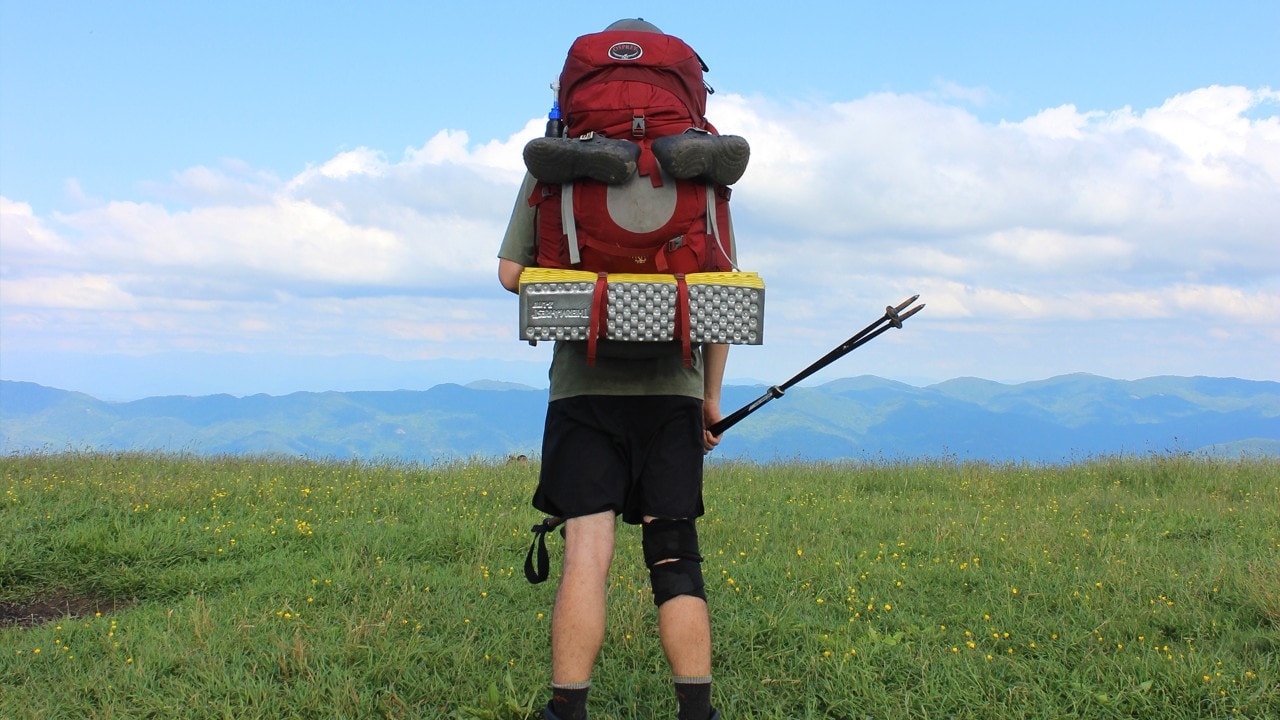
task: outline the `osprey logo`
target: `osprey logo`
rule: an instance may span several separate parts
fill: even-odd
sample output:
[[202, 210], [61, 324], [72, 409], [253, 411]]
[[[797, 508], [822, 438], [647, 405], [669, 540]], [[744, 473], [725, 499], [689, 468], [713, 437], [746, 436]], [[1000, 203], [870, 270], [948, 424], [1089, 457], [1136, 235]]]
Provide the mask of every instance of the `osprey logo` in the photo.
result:
[[639, 59], [643, 53], [643, 49], [638, 43], [629, 42], [619, 42], [610, 47], [608, 54], [613, 59], [624, 61], [629, 61]]

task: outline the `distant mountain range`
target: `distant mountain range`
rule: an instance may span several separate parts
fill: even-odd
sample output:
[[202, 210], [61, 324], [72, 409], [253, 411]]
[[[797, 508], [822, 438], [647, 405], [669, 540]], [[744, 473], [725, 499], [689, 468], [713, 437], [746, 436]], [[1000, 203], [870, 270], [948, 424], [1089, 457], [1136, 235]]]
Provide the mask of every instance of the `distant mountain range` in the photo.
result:
[[[1077, 373], [1014, 386], [965, 377], [922, 388], [870, 376], [836, 380], [820, 386], [793, 388], [728, 431], [715, 457], [759, 460], [913, 459], [942, 458], [1053, 463], [1107, 455], [1188, 451], [1235, 457], [1246, 453], [1280, 457], [1280, 382], [1202, 377], [1156, 377], [1130, 382]], [[434, 462], [458, 458], [537, 455], [548, 391], [509, 383], [442, 384], [425, 391], [295, 393], [287, 395], [156, 397], [128, 402], [105, 402], [84, 394], [24, 382], [0, 381], [0, 436], [4, 453], [71, 450], [154, 450], [203, 454], [271, 454], [320, 458]], [[722, 404], [726, 413], [764, 394], [765, 386], [727, 386]]]

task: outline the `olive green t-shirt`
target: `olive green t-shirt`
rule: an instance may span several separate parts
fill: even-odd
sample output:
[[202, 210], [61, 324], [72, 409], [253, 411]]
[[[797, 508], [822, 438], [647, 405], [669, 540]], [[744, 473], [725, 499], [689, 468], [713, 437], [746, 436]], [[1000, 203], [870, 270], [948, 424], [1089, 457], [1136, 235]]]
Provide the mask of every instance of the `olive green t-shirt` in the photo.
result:
[[[551, 401], [582, 395], [678, 395], [703, 399], [703, 364], [700, 348], [694, 348], [691, 367], [684, 367], [682, 352], [678, 343], [665, 343], [659, 348], [647, 343], [602, 342], [594, 366], [586, 364], [586, 341], [556, 341], [549, 373]], [[527, 202], [537, 182], [527, 173], [518, 194], [498, 256], [526, 267], [534, 266], [536, 258], [536, 212]], [[610, 356], [615, 353], [624, 357]]]

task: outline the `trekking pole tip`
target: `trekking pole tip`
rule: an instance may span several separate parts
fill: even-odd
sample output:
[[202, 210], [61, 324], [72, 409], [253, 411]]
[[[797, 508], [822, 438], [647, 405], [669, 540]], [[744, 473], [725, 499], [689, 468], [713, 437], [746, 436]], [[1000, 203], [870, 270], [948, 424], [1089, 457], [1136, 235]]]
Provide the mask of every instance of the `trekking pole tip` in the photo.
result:
[[905, 309], [917, 300], [919, 299], [920, 295], [916, 294], [905, 300], [893, 308], [895, 310], [899, 312]]

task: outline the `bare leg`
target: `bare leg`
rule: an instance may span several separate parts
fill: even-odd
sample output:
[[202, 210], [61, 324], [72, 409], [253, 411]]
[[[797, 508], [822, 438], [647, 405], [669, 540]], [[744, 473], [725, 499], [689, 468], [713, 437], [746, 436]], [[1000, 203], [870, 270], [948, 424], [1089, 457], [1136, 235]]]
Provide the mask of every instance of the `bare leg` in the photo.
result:
[[567, 684], [588, 681], [605, 635], [607, 578], [615, 546], [615, 515], [611, 510], [602, 513], [570, 519], [565, 524], [566, 537], [562, 576], [556, 597], [552, 619], [552, 683]]
[[658, 608], [660, 638], [673, 675], [690, 677], [697, 676], [709, 676], [711, 672], [711, 635], [708, 609], [705, 600], [688, 595], [675, 597]]

